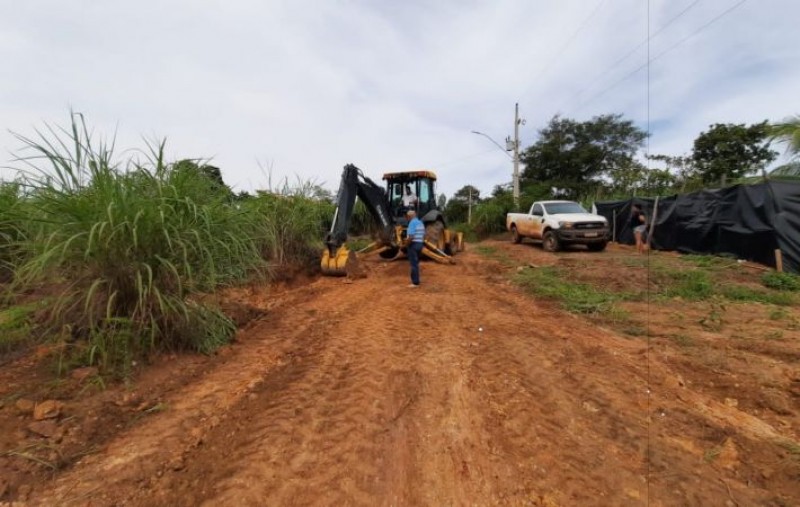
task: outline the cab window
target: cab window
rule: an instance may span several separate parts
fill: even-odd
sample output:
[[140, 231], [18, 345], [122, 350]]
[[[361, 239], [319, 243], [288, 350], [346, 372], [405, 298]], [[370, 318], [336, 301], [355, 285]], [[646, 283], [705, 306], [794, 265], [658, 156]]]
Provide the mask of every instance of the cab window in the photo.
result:
[[430, 184], [432, 183], [428, 180], [423, 179], [419, 181], [419, 191], [418, 198], [421, 203], [427, 203], [430, 201], [431, 191]]
[[534, 215], [539, 216], [543, 216], [543, 210], [541, 205], [539, 204], [535, 204], [532, 210], [531, 214]]
[[403, 187], [401, 183], [395, 183], [390, 186], [390, 202], [400, 202], [402, 198], [403, 193], [402, 189]]

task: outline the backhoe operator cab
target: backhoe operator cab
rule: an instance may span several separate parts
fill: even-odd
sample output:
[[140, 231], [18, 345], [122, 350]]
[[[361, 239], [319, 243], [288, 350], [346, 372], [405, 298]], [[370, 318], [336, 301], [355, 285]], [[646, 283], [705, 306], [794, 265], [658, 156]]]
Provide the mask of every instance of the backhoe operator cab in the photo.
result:
[[[405, 213], [410, 209], [414, 209], [423, 222], [427, 223], [437, 219], [442, 213], [437, 207], [435, 187], [436, 175], [429, 171], [413, 171], [409, 172], [387, 173], [382, 176], [387, 183], [387, 194], [389, 198], [391, 213], [396, 222], [407, 226]], [[430, 216], [426, 216], [432, 211], [436, 212]]]
[[[382, 176], [386, 183], [385, 190], [367, 177], [355, 165], [347, 164], [344, 169], [336, 201], [336, 209], [330, 230], [325, 238], [325, 247], [321, 261], [321, 270], [325, 275], [344, 276], [357, 271], [357, 254], [379, 253], [384, 259], [394, 259], [406, 252], [406, 231], [408, 223], [406, 212], [410, 209], [414, 209], [427, 228], [422, 255], [438, 262], [453, 263], [452, 255], [463, 248], [463, 235], [447, 228], [444, 215], [437, 207], [435, 188], [436, 175], [430, 171], [415, 171], [387, 173]], [[346, 243], [349, 226], [356, 198], [361, 199], [378, 226], [379, 232], [374, 242], [358, 252], [350, 250]]]

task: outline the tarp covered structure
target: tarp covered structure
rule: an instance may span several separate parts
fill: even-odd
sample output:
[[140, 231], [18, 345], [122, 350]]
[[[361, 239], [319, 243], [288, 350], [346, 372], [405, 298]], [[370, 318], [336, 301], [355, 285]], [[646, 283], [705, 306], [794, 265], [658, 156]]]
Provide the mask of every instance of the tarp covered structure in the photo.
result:
[[[775, 267], [775, 249], [781, 249], [784, 270], [796, 273], [800, 272], [800, 182], [771, 181], [753, 185], [742, 185], [658, 198], [655, 226], [651, 243], [653, 249], [674, 250], [686, 253], [729, 255]], [[597, 213], [609, 219], [616, 242], [634, 244], [631, 220], [631, 206], [638, 203], [650, 221], [654, 215], [655, 198], [633, 198], [628, 200], [595, 202]]]

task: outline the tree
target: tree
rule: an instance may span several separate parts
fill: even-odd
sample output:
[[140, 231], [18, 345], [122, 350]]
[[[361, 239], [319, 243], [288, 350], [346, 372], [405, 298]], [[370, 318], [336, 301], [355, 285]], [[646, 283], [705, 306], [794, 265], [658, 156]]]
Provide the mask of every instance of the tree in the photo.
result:
[[647, 168], [638, 161], [632, 160], [627, 163], [623, 164], [609, 171], [608, 176], [610, 180], [608, 191], [614, 196], [636, 196], [642, 188], [646, 176]]
[[701, 133], [694, 143], [692, 158], [703, 183], [708, 184], [718, 182], [724, 186], [726, 181], [740, 178], [761, 168], [776, 158], [777, 153], [769, 148], [768, 140], [769, 128], [766, 121], [748, 126], [742, 124], [715, 124], [710, 126], [708, 131]]
[[445, 210], [445, 215], [448, 220], [454, 223], [462, 223], [468, 221], [470, 211], [470, 207], [480, 202], [480, 191], [475, 187], [471, 185], [466, 185], [458, 190], [447, 203]]
[[644, 194], [649, 196], [670, 194], [674, 191], [677, 181], [677, 177], [667, 169], [651, 168], [645, 170], [642, 188]]
[[185, 172], [195, 172], [200, 174], [205, 177], [212, 192], [219, 192], [233, 198], [233, 192], [225, 183], [221, 175], [221, 171], [218, 167], [205, 164], [200, 164], [198, 160], [188, 159], [183, 159], [173, 164], [173, 169], [176, 173]]
[[331, 191], [324, 187], [318, 184], [311, 184], [308, 189], [307, 196], [313, 199], [326, 201], [329, 202], [334, 203], [335, 199], [334, 195]]
[[787, 144], [787, 153], [794, 158], [800, 157], [800, 115], [787, 118], [781, 122], [770, 125], [768, 129], [770, 138]]
[[772, 177], [777, 177], [796, 178], [800, 177], [800, 161], [794, 161], [782, 165], [770, 171], [769, 176]]
[[604, 186], [603, 177], [630, 164], [636, 151], [642, 146], [647, 134], [628, 120], [623, 120], [621, 114], [609, 114], [595, 117], [584, 123], [554, 115], [547, 127], [539, 131], [539, 140], [523, 152], [521, 159], [526, 167], [522, 174], [523, 182], [543, 183], [558, 190], [560, 194], [573, 199], [579, 199], [593, 194], [598, 187]]
[[661, 162], [665, 164], [666, 168], [674, 177], [674, 190], [682, 193], [684, 192], [698, 190], [703, 187], [703, 182], [691, 156], [673, 156], [657, 154], [648, 156], [650, 160]]

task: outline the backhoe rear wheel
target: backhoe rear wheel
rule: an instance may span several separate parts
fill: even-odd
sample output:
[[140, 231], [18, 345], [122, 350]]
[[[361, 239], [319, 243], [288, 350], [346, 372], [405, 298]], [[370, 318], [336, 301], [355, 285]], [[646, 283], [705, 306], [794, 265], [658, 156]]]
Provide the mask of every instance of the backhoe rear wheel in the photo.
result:
[[438, 220], [426, 225], [426, 239], [437, 246], [440, 249], [444, 249], [444, 237], [443, 232], [445, 228], [443, 223]]

